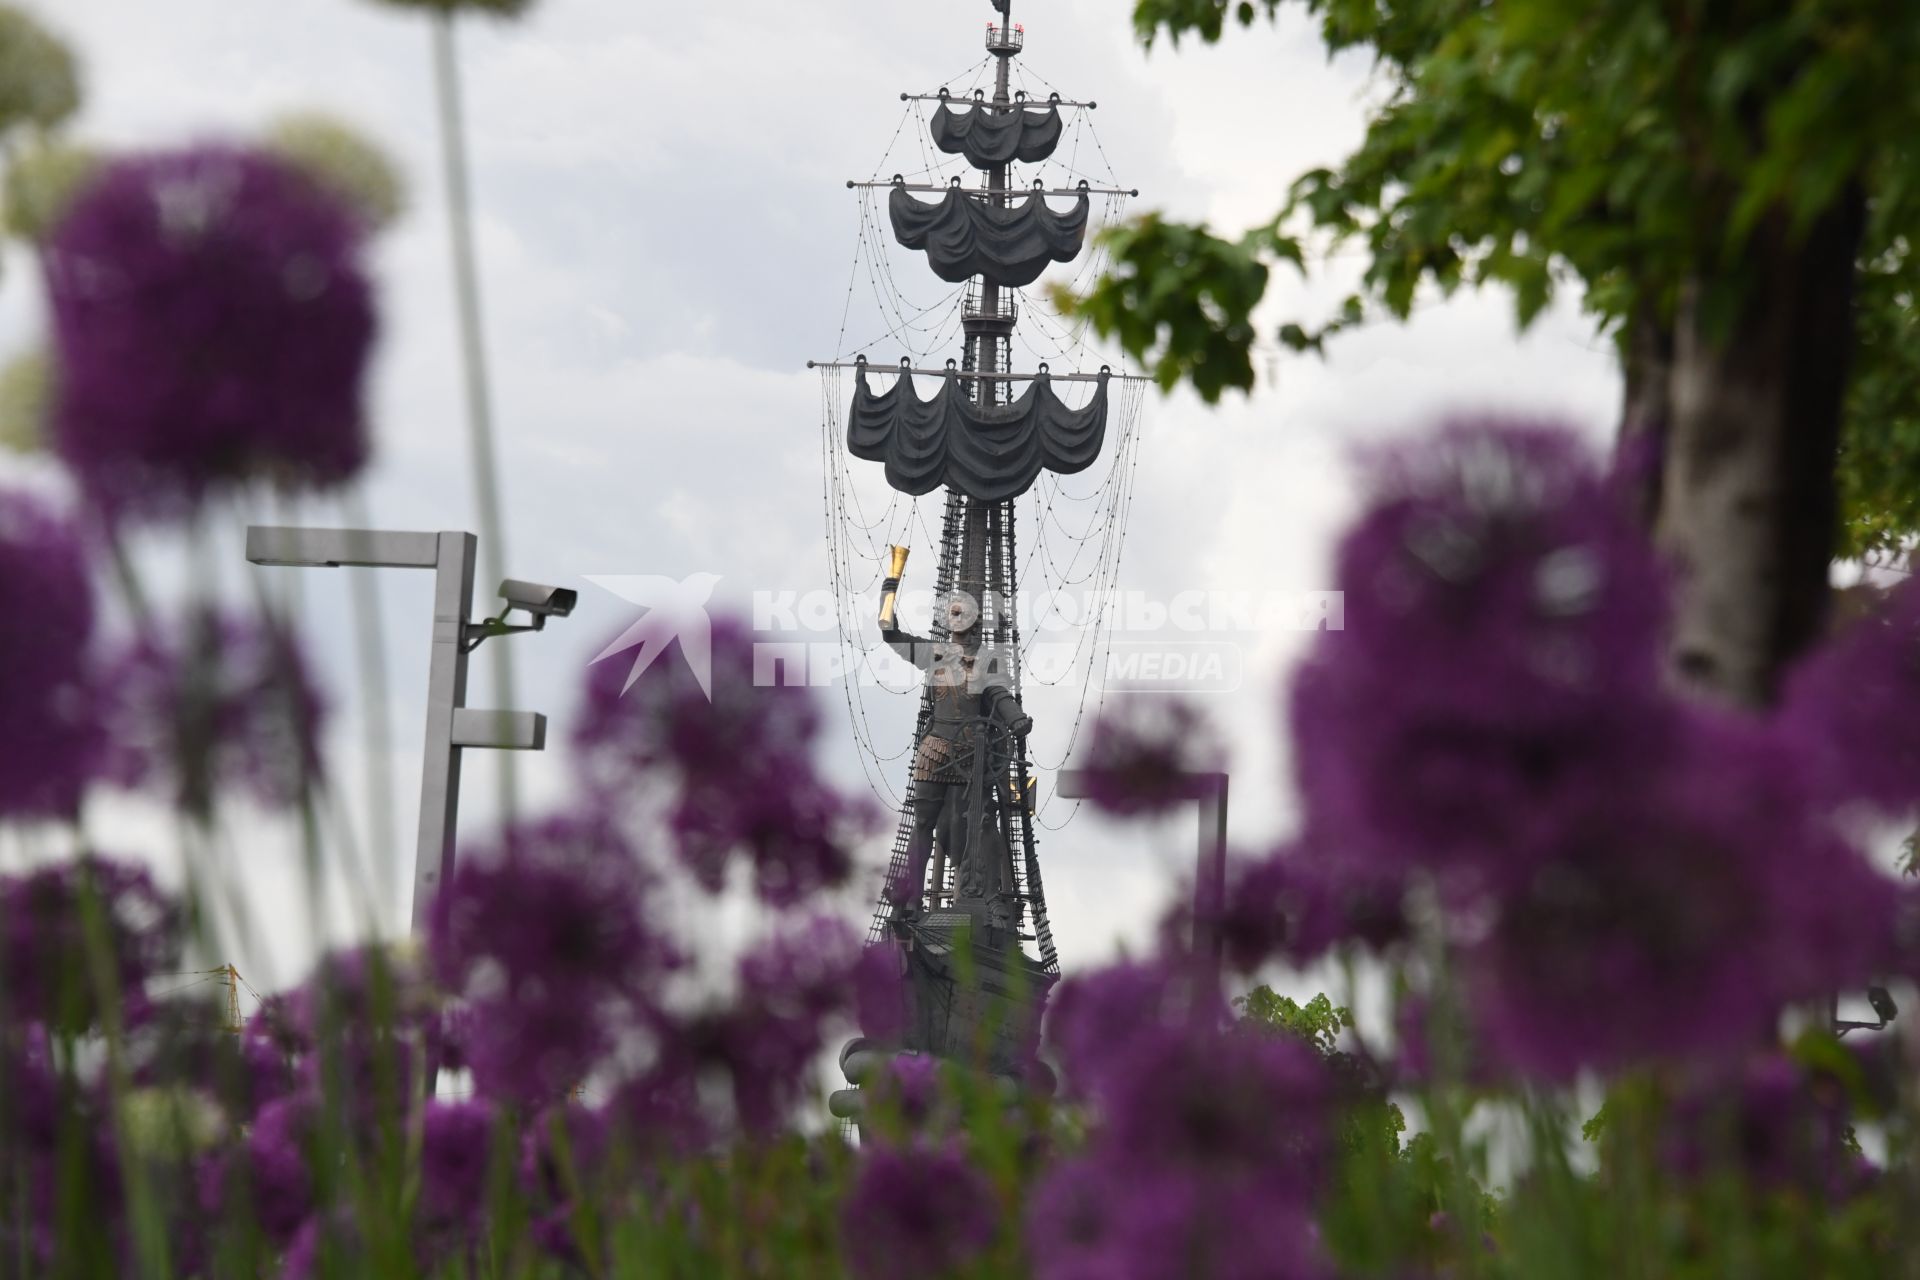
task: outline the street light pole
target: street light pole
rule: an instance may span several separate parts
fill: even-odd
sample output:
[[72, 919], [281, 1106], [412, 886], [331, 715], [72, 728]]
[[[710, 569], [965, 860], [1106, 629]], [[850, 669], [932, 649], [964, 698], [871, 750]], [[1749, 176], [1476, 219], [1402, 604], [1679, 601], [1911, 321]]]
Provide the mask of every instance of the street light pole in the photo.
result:
[[441, 532], [436, 537], [434, 606], [411, 927], [417, 933], [424, 929], [424, 914], [441, 882], [451, 874], [454, 862], [462, 749], [453, 735], [455, 711], [465, 705], [468, 673], [468, 653], [464, 633], [471, 610], [478, 539], [470, 532]]
[[[250, 526], [247, 535], [247, 560], [258, 565], [313, 567], [362, 567], [432, 569], [435, 575], [433, 627], [411, 924], [415, 932], [421, 931], [434, 894], [454, 867], [461, 760], [465, 748], [543, 750], [547, 720], [539, 713], [477, 710], [465, 707], [469, 653], [481, 639], [510, 630], [494, 622], [478, 628], [470, 621], [478, 541], [472, 533]], [[566, 607], [553, 611], [559, 617], [571, 608], [571, 593], [557, 592], [568, 597]]]
[[[1224, 945], [1217, 922], [1225, 898], [1227, 809], [1229, 774], [1218, 771], [1178, 772], [1181, 796], [1198, 802], [1198, 837], [1192, 946], [1195, 956], [1208, 965], [1216, 981], [1223, 967]], [[1057, 789], [1062, 798], [1088, 799], [1095, 793], [1097, 770], [1061, 770], [1057, 776]]]

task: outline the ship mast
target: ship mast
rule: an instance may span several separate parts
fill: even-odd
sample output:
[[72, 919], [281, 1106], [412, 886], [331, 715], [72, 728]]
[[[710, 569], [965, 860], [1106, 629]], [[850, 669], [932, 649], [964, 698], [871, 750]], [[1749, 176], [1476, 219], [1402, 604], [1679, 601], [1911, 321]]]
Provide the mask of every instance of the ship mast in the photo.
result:
[[[884, 465], [890, 487], [912, 497], [945, 491], [935, 598], [958, 597], [969, 609], [950, 625], [946, 608], [936, 609], [928, 648], [970, 654], [963, 693], [946, 693], [936, 726], [936, 681], [931, 671], [923, 690], [913, 757], [888, 876], [869, 940], [892, 946], [905, 974], [911, 1012], [904, 1033], [890, 1044], [856, 1039], [841, 1059], [853, 1088], [834, 1095], [834, 1113], [850, 1119], [863, 1113], [858, 1086], [889, 1055], [922, 1053], [975, 1060], [1023, 1088], [1038, 1081], [1030, 1056], [1042, 1002], [1059, 971], [1037, 859], [1026, 735], [1033, 723], [1019, 707], [1021, 665], [1014, 503], [1047, 472], [1068, 476], [1094, 465], [1106, 436], [1111, 372], [1067, 373], [1061, 380], [1095, 384], [1079, 408], [1062, 401], [1045, 364], [1029, 375], [1011, 368], [1018, 290], [1085, 248], [1091, 196], [1133, 194], [1079, 183], [1066, 191], [1013, 188], [1012, 164], [1046, 164], [1062, 140], [1061, 108], [1091, 109], [1093, 103], [1032, 102], [1012, 92], [1012, 61], [1023, 49], [1025, 33], [1011, 22], [1011, 0], [991, 0], [1000, 20], [987, 26], [986, 49], [996, 60], [991, 100], [976, 90], [961, 111], [943, 87], [931, 132], [940, 151], [966, 156], [982, 183], [968, 190], [957, 176], [948, 186], [849, 181], [848, 187], [889, 187], [888, 215], [896, 242], [921, 253], [940, 279], [964, 286], [962, 359], [949, 362], [934, 400], [921, 400], [905, 360], [885, 391], [872, 388], [864, 355], [818, 366], [856, 370], [856, 387], [845, 421], [848, 453]], [[893, 630], [890, 594], [882, 630], [903, 653], [926, 643]], [[907, 555], [898, 547], [888, 591], [895, 589]], [[1048, 196], [1073, 197], [1066, 210], [1048, 206]]]
[[[998, 371], [1001, 342], [1009, 344], [1015, 320], [1010, 305], [1002, 317], [1000, 287], [991, 276], [982, 275], [978, 295], [979, 303], [973, 314], [963, 317], [967, 339], [974, 349], [973, 367], [988, 375]], [[1009, 87], [1012, 60], [1019, 47], [1012, 43], [1013, 31], [1009, 2], [1002, 14], [999, 39], [988, 46], [997, 60], [993, 111], [998, 115], [1012, 108]], [[1005, 208], [1009, 166], [1003, 161], [987, 171], [987, 188], [992, 194], [989, 202], [996, 208]], [[998, 381], [984, 377], [976, 382], [976, 402], [984, 405], [996, 401]]]
[[[982, 274], [969, 292], [971, 304], [963, 314], [967, 369], [987, 375], [1010, 371], [1011, 337], [1017, 318], [1012, 300], [990, 274]], [[975, 501], [967, 503], [959, 587], [972, 598], [980, 613], [973, 639], [976, 644], [985, 627], [989, 598], [986, 568], [989, 516], [988, 504]], [[1008, 0], [999, 26], [990, 26], [988, 48], [997, 60], [992, 111], [998, 115], [1012, 109], [1010, 90], [1011, 63], [1020, 46], [1016, 42]], [[989, 205], [1001, 210], [1007, 206], [1009, 164], [1003, 160], [985, 171]], [[973, 380], [974, 403], [984, 409], [999, 403], [1001, 381], [989, 375]], [[1006, 384], [1011, 399], [1011, 384]]]

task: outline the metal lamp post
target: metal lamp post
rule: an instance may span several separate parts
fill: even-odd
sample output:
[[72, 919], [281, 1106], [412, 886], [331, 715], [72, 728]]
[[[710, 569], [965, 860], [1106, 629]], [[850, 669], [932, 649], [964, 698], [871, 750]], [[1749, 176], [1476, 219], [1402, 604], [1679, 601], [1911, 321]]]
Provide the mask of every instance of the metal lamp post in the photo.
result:
[[533, 619], [528, 626], [508, 626], [498, 617], [477, 624], [470, 621], [477, 549], [475, 534], [458, 531], [425, 532], [266, 526], [248, 527], [246, 559], [258, 565], [317, 567], [351, 566], [434, 570], [434, 614], [411, 926], [418, 932], [435, 891], [454, 866], [461, 754], [464, 748], [543, 750], [547, 719], [536, 712], [473, 709], [465, 706], [469, 654], [481, 641], [492, 636], [543, 628], [546, 617], [571, 613], [576, 592], [509, 580], [500, 586], [508, 607], [525, 609]]
[[[1217, 977], [1222, 963], [1223, 949], [1216, 919], [1225, 894], [1226, 868], [1226, 828], [1229, 774], [1216, 772], [1180, 772], [1182, 795], [1198, 802], [1198, 836], [1193, 947], [1195, 955], [1205, 960]], [[1056, 783], [1060, 796], [1075, 799], [1089, 798], [1094, 793], [1095, 770], [1061, 770]]]

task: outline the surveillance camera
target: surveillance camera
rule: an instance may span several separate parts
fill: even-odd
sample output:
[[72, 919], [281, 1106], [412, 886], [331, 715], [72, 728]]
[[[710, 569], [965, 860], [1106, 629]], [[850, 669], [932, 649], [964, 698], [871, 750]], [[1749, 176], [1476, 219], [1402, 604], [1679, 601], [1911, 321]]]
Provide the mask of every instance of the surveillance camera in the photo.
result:
[[568, 616], [577, 604], [577, 591], [524, 581], [508, 579], [501, 582], [498, 593], [510, 609], [521, 609], [537, 619]]

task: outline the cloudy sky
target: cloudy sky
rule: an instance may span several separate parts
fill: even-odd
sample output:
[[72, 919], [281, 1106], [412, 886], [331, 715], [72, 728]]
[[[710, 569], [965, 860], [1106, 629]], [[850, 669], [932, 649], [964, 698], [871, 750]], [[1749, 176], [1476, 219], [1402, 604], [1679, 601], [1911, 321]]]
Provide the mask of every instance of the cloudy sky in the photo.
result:
[[[720, 574], [717, 600], [745, 609], [756, 591], [822, 590], [831, 580], [822, 496], [821, 381], [804, 363], [886, 330], [857, 253], [861, 203], [844, 179], [922, 167], [899, 93], [968, 84], [991, 10], [984, 0], [742, 0], [675, 7], [624, 0], [544, 0], [527, 21], [466, 24], [460, 37], [512, 574], [580, 588], [578, 615], [516, 643], [521, 705], [547, 711], [563, 740], [581, 671], [636, 610], [583, 579], [598, 574]], [[340, 115], [382, 142], [407, 172], [413, 209], [376, 250], [385, 324], [373, 397], [381, 455], [365, 495], [374, 523], [395, 528], [474, 528], [427, 31], [418, 16], [365, 0], [62, 0], [31, 5], [81, 53], [88, 94], [76, 136], [121, 149], [252, 134], [283, 111], [318, 109]], [[1186, 394], [1147, 397], [1119, 586], [1163, 601], [1181, 590], [1295, 592], [1327, 587], [1329, 550], [1354, 500], [1344, 460], [1349, 445], [1420, 429], [1447, 413], [1492, 409], [1556, 416], [1602, 437], [1619, 396], [1611, 355], [1567, 300], [1519, 338], [1505, 295], [1425, 300], [1413, 322], [1345, 336], [1325, 361], [1271, 356], [1256, 394], [1210, 409]], [[1335, 161], [1358, 140], [1370, 80], [1364, 61], [1328, 59], [1299, 19], [1237, 35], [1223, 47], [1138, 48], [1123, 0], [1029, 0], [1014, 12], [1026, 29], [1028, 82], [1097, 101], [1098, 153], [1149, 206], [1235, 230], [1271, 212], [1301, 170]], [[370, 761], [357, 704], [352, 615], [344, 573], [247, 570], [236, 523], [220, 547], [219, 589], [238, 599], [250, 572], [300, 578], [300, 602], [340, 709], [332, 746], [344, 793], [363, 831], [368, 763], [399, 779], [396, 829], [411, 848], [429, 599], [425, 577], [379, 576], [391, 669], [393, 742]], [[1123, 831], [1052, 804], [1043, 852], [1055, 931], [1069, 969], [1141, 940], [1191, 854], [1190, 819], [1147, 834]], [[1308, 637], [1280, 630], [1232, 636], [1245, 658], [1241, 688], [1203, 700], [1233, 743], [1233, 841], [1253, 849], [1285, 833], [1291, 808], [1275, 712], [1286, 669]], [[256, 935], [235, 953], [268, 983], [292, 980], [315, 945], [295, 843], [243, 814], [229, 856], [252, 901]], [[1345, 254], [1322, 263], [1310, 284], [1277, 274], [1269, 324], [1324, 312], [1359, 265]], [[1081, 691], [1069, 681], [1030, 691], [1036, 757], [1050, 765], [1064, 754]], [[14, 264], [0, 289], [0, 355], [36, 342], [40, 309], [32, 274]], [[135, 806], [113, 805], [98, 820], [126, 846], [169, 849], [173, 829]], [[869, 691], [858, 704], [886, 755], [905, 744], [912, 702]], [[867, 785], [845, 697], [831, 689], [831, 766], [852, 787]], [[891, 283], [921, 304], [948, 293], [911, 255], [894, 252]], [[466, 829], [482, 828], [491, 806], [491, 762], [469, 760]], [[528, 788], [539, 805], [565, 802], [563, 759], [531, 761]], [[332, 502], [272, 514], [324, 524], [345, 522]], [[909, 582], [930, 580], [934, 548], [916, 534]], [[143, 552], [155, 575], [178, 574], [175, 550], [157, 542]], [[404, 918], [404, 900], [383, 889], [376, 907], [387, 922]], [[883, 363], [904, 353], [885, 339], [868, 349]], [[472, 700], [488, 701], [483, 649]], [[853, 481], [886, 506], [875, 476]]]

